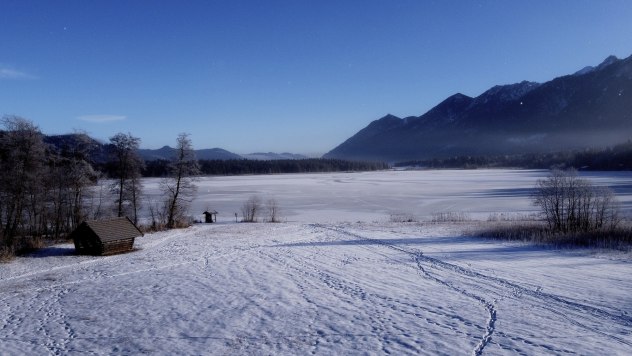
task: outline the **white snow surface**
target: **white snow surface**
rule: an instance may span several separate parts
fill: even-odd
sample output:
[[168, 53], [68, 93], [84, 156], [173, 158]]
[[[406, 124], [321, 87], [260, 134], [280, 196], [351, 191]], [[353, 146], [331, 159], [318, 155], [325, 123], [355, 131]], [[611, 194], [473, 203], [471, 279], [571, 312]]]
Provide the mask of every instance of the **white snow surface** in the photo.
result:
[[[408, 214], [424, 220], [439, 212], [463, 212], [476, 219], [487, 219], [489, 215], [498, 213], [529, 214], [535, 211], [529, 197], [538, 179], [546, 177], [549, 173], [541, 170], [516, 170], [494, 169], [490, 170], [446, 170], [390, 171], [355, 173], [295, 174], [252, 176], [208, 177], [199, 179], [196, 183], [198, 190], [190, 210], [196, 219], [202, 220], [204, 210], [211, 209], [218, 211], [218, 221], [235, 222], [234, 212], [240, 214], [240, 208], [251, 195], [258, 195], [264, 204], [268, 199], [275, 199], [280, 207], [283, 220], [291, 222], [349, 222], [382, 220], [392, 214]], [[596, 185], [605, 185], [614, 189], [626, 214], [632, 210], [632, 172], [580, 173]], [[153, 201], [160, 201], [160, 179], [146, 179], [143, 186]]]
[[[208, 188], [240, 199], [248, 193], [278, 193], [275, 178], [292, 192], [282, 196], [291, 220], [284, 223], [233, 223], [228, 218], [216, 224], [197, 224], [190, 228], [150, 234], [137, 238], [134, 252], [106, 257], [76, 256], [72, 244], [57, 245], [0, 265], [0, 355], [148, 354], [223, 355], [445, 354], [450, 355], [632, 354], [632, 261], [627, 254], [589, 251], [561, 251], [466, 236], [479, 223], [394, 223], [383, 214], [396, 207], [422, 214], [434, 207], [486, 214], [490, 211], [514, 213], [532, 210], [523, 194], [543, 172], [482, 171], [388, 172], [353, 175], [303, 175], [209, 179]], [[594, 174], [589, 178], [615, 187], [623, 202], [627, 197], [623, 184], [630, 176], [615, 174]], [[329, 206], [319, 200], [319, 183], [334, 189]], [[413, 189], [415, 181], [437, 186], [422, 193]], [[303, 221], [323, 209], [313, 222]], [[302, 194], [301, 198], [289, 199], [292, 194]], [[354, 211], [352, 205], [367, 203]], [[262, 181], [261, 192], [254, 181]]]

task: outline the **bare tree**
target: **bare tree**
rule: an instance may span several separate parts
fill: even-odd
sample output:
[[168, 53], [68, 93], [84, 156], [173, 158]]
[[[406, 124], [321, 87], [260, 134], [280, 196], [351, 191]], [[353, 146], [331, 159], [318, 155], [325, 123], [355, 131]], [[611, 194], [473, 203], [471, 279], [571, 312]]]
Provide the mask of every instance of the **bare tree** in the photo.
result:
[[167, 219], [166, 215], [167, 209], [165, 208], [166, 204], [162, 201], [156, 201], [151, 198], [149, 198], [147, 203], [150, 221], [149, 229], [153, 231], [159, 231], [165, 228]]
[[261, 210], [261, 199], [257, 196], [253, 195], [241, 206], [242, 220], [244, 222], [256, 222], [259, 214]]
[[52, 194], [49, 199], [59, 208], [57, 214], [53, 215], [55, 237], [59, 237], [61, 233], [71, 231], [89, 216], [86, 204], [92, 191], [91, 187], [97, 183], [99, 177], [89, 162], [90, 158], [90, 152], [93, 142], [87, 134], [80, 132], [72, 135], [73, 139], [60, 147], [58, 152], [49, 156], [49, 183], [47, 187]]
[[266, 205], [266, 209], [267, 221], [270, 222], [277, 223], [275, 222], [280, 222], [280, 209], [277, 201], [276, 200], [272, 198], [267, 201]]
[[45, 148], [39, 128], [30, 121], [16, 116], [5, 116], [2, 121], [6, 130], [0, 136], [0, 196], [1, 205], [0, 218], [2, 225], [0, 229], [4, 243], [8, 248], [13, 249], [15, 237], [20, 234], [33, 236], [39, 234], [38, 221], [41, 217], [41, 212], [40, 208], [43, 204], [42, 179], [45, 168]]
[[163, 191], [167, 198], [165, 202], [166, 220], [167, 229], [176, 227], [178, 223], [182, 223], [188, 209], [188, 206], [194, 195], [196, 190], [194, 183], [194, 177], [199, 174], [199, 168], [189, 135], [185, 133], [180, 133], [177, 139], [176, 153], [170, 164], [170, 177], [163, 181], [162, 186]]
[[140, 172], [139, 174], [131, 177], [127, 186], [126, 191], [126, 195], [130, 203], [132, 212], [132, 219], [134, 224], [138, 224], [138, 219], [139, 211], [141, 207], [142, 183]]
[[115, 179], [112, 190], [117, 196], [117, 216], [120, 217], [131, 214], [135, 225], [138, 221], [138, 211], [140, 207], [140, 197], [142, 186], [140, 181], [141, 171], [143, 163], [137, 152], [139, 147], [140, 139], [129, 134], [119, 133], [110, 138], [111, 147], [110, 156], [115, 169], [113, 174]]
[[89, 163], [80, 154], [63, 152], [61, 154], [49, 157], [48, 171], [44, 179], [44, 187], [46, 199], [47, 217], [49, 221], [44, 225], [51, 227], [53, 236], [58, 237], [63, 233], [73, 230], [79, 224], [89, 216], [85, 205], [91, 192], [90, 187], [96, 183], [98, 176]]
[[104, 217], [110, 217], [114, 210], [113, 204], [110, 198], [111, 190], [111, 185], [104, 180], [100, 173], [97, 173], [96, 183], [89, 190], [86, 201], [87, 204], [86, 209], [86, 216], [93, 220], [97, 220]]
[[595, 228], [611, 230], [617, 227], [621, 221], [621, 218], [619, 214], [619, 204], [616, 199], [614, 193], [611, 189], [604, 187], [595, 187], [594, 191], [592, 223]]
[[575, 170], [554, 170], [549, 177], [538, 181], [535, 192], [532, 198], [534, 205], [538, 206], [550, 230], [563, 233], [576, 232], [587, 232], [607, 228], [614, 228], [618, 222], [618, 211], [613, 192], [609, 189], [604, 187], [594, 187], [589, 181], [579, 178]]

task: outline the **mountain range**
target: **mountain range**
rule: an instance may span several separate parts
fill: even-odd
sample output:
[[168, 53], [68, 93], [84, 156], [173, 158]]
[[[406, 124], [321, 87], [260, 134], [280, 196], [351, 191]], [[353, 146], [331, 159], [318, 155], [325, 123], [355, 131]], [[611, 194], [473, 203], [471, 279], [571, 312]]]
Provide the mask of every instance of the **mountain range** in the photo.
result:
[[[286, 153], [262, 152], [246, 154], [236, 154], [220, 148], [213, 148], [209, 149], [203, 149], [195, 150], [196, 158], [202, 160], [229, 160], [234, 159], [265, 160], [305, 159], [309, 157], [298, 154]], [[149, 161], [159, 159], [171, 159], [175, 154], [175, 149], [168, 146], [161, 147], [163, 148], [153, 150], [151, 149], [141, 149], [137, 152], [144, 160]]]
[[[71, 149], [78, 147], [85, 147], [90, 154], [91, 160], [95, 162], [105, 162], [107, 159], [107, 145], [98, 141], [83, 133], [77, 134], [53, 135], [44, 135], [43, 139], [45, 143], [50, 144], [60, 150]], [[196, 158], [202, 160], [229, 160], [233, 159], [264, 160], [281, 160], [304, 159], [309, 158], [303, 155], [288, 153], [261, 152], [241, 155], [219, 148], [195, 150]], [[141, 158], [146, 161], [161, 160], [168, 160], [175, 156], [176, 149], [169, 146], [163, 146], [162, 148], [156, 149], [139, 149], [138, 153]]]
[[[214, 148], [210, 149], [205, 149], [195, 150], [196, 158], [204, 160], [214, 160], [243, 159], [243, 157], [239, 155], [220, 148]], [[138, 152], [141, 158], [147, 161], [162, 159], [168, 160], [176, 156], [176, 149], [169, 146], [164, 146], [159, 149], [139, 149]]]
[[390, 162], [469, 155], [490, 155], [545, 152], [592, 147], [602, 147], [625, 141], [632, 137], [632, 56], [622, 60], [611, 56], [596, 67], [586, 67], [573, 74], [560, 77], [544, 83], [524, 81], [516, 84], [494, 86], [477, 97], [472, 97], [459, 93], [452, 95], [422, 115], [400, 118], [390, 114], [374, 121], [328, 153], [323, 157], [353, 160], [378, 160]]

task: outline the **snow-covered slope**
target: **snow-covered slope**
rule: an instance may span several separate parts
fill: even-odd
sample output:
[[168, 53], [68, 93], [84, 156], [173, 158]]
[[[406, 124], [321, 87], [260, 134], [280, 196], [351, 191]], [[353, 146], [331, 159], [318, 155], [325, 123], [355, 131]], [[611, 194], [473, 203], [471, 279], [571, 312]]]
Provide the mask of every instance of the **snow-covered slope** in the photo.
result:
[[348, 224], [228, 224], [200, 225], [184, 230], [146, 235], [137, 241], [137, 252], [109, 257], [73, 257], [71, 245], [60, 245], [3, 266], [0, 272], [0, 347], [3, 355], [89, 354], [320, 354], [451, 354], [630, 354], [632, 347], [631, 263], [461, 237], [461, 227], [431, 224], [358, 223]]
[[[0, 355], [150, 354], [169, 355], [219, 354], [224, 355], [443, 354], [450, 355], [547, 354], [632, 355], [632, 256], [592, 251], [561, 251], [467, 237], [477, 223], [389, 223], [388, 213], [407, 212], [426, 217], [428, 212], [461, 211], [485, 219], [492, 211], [523, 215], [533, 210], [528, 198], [529, 190], [544, 171], [491, 170], [487, 171], [433, 171], [214, 178], [199, 181], [199, 197], [192, 205], [198, 209], [212, 203], [222, 214], [218, 224], [200, 224], [188, 229], [150, 234], [138, 238], [132, 253], [105, 257], [75, 256], [72, 244], [58, 245], [0, 266]], [[253, 193], [276, 197], [290, 222], [274, 224], [231, 223], [232, 204], [238, 204]], [[596, 184], [612, 185], [624, 207], [630, 207], [630, 172], [585, 174]], [[146, 189], [154, 189], [150, 179]]]

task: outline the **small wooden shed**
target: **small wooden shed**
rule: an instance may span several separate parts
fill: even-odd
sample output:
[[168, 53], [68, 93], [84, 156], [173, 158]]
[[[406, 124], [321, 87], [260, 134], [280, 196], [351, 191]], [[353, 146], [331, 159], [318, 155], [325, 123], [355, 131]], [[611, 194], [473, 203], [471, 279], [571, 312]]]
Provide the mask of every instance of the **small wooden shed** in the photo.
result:
[[72, 232], [70, 236], [74, 241], [76, 252], [80, 254], [101, 255], [108, 255], [130, 251], [132, 250], [135, 238], [143, 235], [142, 233], [130, 219], [126, 217], [122, 217], [106, 220], [84, 221]]
[[218, 212], [214, 210], [208, 211], [208, 210], [203, 213], [205, 217], [205, 223], [212, 223], [216, 222], [216, 216], [218, 213]]

